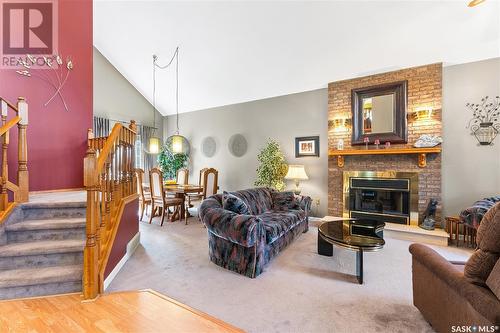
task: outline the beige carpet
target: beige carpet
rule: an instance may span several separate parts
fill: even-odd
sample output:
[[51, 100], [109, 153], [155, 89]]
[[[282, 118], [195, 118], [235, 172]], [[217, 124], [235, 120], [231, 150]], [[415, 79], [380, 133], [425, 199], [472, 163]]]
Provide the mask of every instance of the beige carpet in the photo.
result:
[[[225, 270], [211, 263], [208, 258], [208, 245], [206, 231], [193, 217], [188, 226], [178, 222], [167, 224], [163, 227], [141, 223], [141, 244], [132, 258], [128, 261], [107, 290], [112, 291], [151, 288], [250, 332], [433, 332], [431, 328], [412, 304], [411, 275], [411, 258], [408, 250], [409, 242], [386, 238], [386, 246], [379, 252], [365, 253], [365, 284], [358, 285], [354, 277], [346, 274], [354, 272], [354, 253], [340, 250], [332, 257], [319, 256], [316, 252], [317, 222], [312, 222], [309, 232], [301, 236], [270, 263], [264, 273], [254, 280]], [[453, 260], [464, 260], [471, 252], [453, 247], [443, 248], [435, 247], [440, 253]]]

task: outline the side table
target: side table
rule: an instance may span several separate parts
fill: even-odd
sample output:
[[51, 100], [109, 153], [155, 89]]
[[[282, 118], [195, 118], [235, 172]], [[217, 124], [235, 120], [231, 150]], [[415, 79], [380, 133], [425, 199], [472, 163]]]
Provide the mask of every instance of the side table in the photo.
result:
[[458, 248], [459, 244], [460, 226], [462, 224], [459, 217], [457, 216], [448, 216], [446, 217], [445, 218], [446, 226], [446, 230], [449, 234], [449, 239], [450, 245], [455, 239], [455, 244]]
[[446, 225], [446, 230], [449, 234], [449, 243], [452, 244], [454, 240], [457, 247], [460, 245], [460, 236], [464, 237], [463, 238], [463, 245], [467, 247], [471, 246], [474, 247], [476, 246], [476, 229], [473, 228], [461, 222], [460, 218], [457, 216], [449, 216], [445, 217]]

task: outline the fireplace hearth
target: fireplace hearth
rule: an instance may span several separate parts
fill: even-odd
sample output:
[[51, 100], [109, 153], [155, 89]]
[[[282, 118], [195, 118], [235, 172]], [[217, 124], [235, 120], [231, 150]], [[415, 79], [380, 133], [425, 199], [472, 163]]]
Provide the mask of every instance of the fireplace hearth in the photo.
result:
[[366, 218], [391, 223], [410, 225], [418, 225], [418, 173], [414, 172], [402, 172], [388, 171], [384, 172], [368, 171], [344, 171], [344, 217], [355, 218]]

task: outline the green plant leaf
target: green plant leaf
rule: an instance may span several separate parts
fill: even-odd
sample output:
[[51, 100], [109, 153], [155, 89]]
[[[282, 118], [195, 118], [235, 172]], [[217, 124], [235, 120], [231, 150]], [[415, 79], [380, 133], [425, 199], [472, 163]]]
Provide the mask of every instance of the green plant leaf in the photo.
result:
[[163, 173], [164, 179], [175, 179], [177, 175], [177, 171], [182, 168], [187, 168], [189, 161], [189, 156], [184, 153], [174, 153], [169, 150], [165, 145], [158, 156], [158, 164]]
[[261, 186], [273, 188], [279, 191], [283, 191], [286, 186], [284, 178], [288, 170], [288, 166], [284, 155], [278, 142], [270, 138], [266, 145], [259, 153], [257, 157], [260, 164], [257, 170], [257, 179], [254, 184], [256, 186]]

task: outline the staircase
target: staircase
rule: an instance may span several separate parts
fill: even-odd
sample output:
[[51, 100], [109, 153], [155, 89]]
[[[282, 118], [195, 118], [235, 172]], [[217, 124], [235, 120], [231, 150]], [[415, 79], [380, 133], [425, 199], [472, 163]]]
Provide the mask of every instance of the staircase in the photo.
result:
[[82, 291], [83, 250], [85, 245], [85, 221], [86, 201], [59, 202], [53, 201], [39, 202], [19, 203], [0, 227], [0, 299], [7, 299], [58, 294]]
[[[20, 298], [82, 291], [84, 299], [93, 299], [104, 292], [104, 275], [124, 208], [128, 201], [137, 199], [135, 174], [133, 169], [135, 164], [135, 148], [137, 127], [133, 119], [128, 128], [117, 122], [108, 136], [95, 138], [90, 128], [88, 135], [88, 148], [84, 161], [84, 175], [83, 184], [86, 190], [76, 194], [79, 200], [74, 200], [75, 193], [58, 192], [47, 195], [39, 195], [38, 200], [32, 200], [29, 194], [28, 149], [26, 136], [28, 123], [28, 105], [25, 99], [20, 97], [15, 105], [0, 96], [0, 299]], [[10, 181], [9, 172], [9, 131], [13, 131], [17, 125], [17, 147], [10, 148], [17, 148], [17, 175], [15, 183]], [[9, 119], [9, 110], [13, 117]]]

